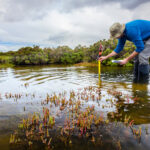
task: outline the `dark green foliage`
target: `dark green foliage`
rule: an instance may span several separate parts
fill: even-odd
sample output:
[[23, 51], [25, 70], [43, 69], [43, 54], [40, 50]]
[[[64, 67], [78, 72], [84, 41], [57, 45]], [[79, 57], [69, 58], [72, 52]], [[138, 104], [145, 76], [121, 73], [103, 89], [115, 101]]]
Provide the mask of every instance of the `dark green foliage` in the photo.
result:
[[7, 64], [12, 63], [12, 57], [10, 56], [5, 55], [1, 55], [0, 58], [0, 64]]
[[[25, 47], [21, 48], [17, 51], [10, 51], [5, 53], [1, 52], [0, 53], [0, 63], [12, 63], [16, 65], [35, 65], [54, 64], [73, 64], [83, 62], [94, 62], [97, 60], [99, 49], [100, 42], [102, 43], [103, 47], [103, 51], [102, 55], [105, 56], [112, 52], [116, 47], [118, 41], [116, 40], [104, 40], [106, 39], [99, 41], [88, 47], [83, 46], [79, 45], [72, 50], [72, 49], [67, 46], [60, 46], [56, 48], [45, 48], [43, 49], [38, 46], [29, 47]], [[110, 58], [102, 62], [103, 65], [112, 66], [116, 66], [117, 64], [112, 63], [111, 60], [114, 59], [118, 60], [127, 57], [135, 50], [135, 45], [134, 47], [133, 43], [127, 41], [125, 45], [124, 50], [119, 53], [116, 57]], [[130, 63], [126, 64], [126, 66], [132, 66], [133, 62], [132, 60]]]
[[92, 62], [96, 60], [98, 55], [98, 43], [95, 43], [95, 44], [91, 46], [84, 51], [84, 61], [88, 62]]
[[71, 52], [69, 53], [64, 53], [62, 57], [61, 58], [61, 63], [66, 64], [73, 64], [82, 62], [83, 58], [83, 53], [82, 52], [74, 53], [76, 52]]
[[13, 58], [13, 60], [14, 64], [19, 65], [39, 65], [48, 64], [48, 54], [42, 50], [42, 49], [37, 46], [32, 47], [34, 48], [30, 47], [25, 47], [18, 50], [15, 54]]
[[71, 49], [67, 46], [60, 46], [58, 47], [57, 48], [52, 50], [49, 54], [49, 59], [50, 63], [58, 63], [58, 64], [62, 63], [61, 60], [61, 59], [65, 53], [69, 53], [68, 54], [73, 50]]

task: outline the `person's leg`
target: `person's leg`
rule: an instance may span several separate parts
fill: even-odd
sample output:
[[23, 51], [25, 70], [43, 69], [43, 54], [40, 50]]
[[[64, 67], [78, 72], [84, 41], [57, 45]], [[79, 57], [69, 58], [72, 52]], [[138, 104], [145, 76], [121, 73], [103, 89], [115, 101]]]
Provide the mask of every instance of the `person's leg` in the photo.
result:
[[138, 74], [139, 76], [138, 82], [141, 83], [149, 83], [149, 65], [143, 64], [145, 65], [139, 65], [139, 70], [138, 68], [139, 72]]
[[150, 50], [150, 39], [148, 39], [145, 43], [145, 47], [143, 51], [139, 54], [138, 59], [139, 57], [138, 75], [138, 82], [141, 83], [148, 83], [149, 81], [149, 64]]
[[138, 57], [137, 55], [134, 59], [134, 69], [133, 76], [134, 74], [133, 79], [133, 83], [138, 83], [138, 77], [139, 79], [138, 75], [138, 71], [139, 63]]

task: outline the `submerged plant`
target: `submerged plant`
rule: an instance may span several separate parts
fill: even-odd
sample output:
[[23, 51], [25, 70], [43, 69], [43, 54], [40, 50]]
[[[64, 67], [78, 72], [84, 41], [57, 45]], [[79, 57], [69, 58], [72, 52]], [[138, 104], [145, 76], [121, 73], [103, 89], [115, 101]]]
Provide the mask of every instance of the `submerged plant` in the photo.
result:
[[[56, 145], [56, 141], [60, 141], [66, 146], [72, 146], [74, 143], [74, 137], [82, 139], [86, 138], [86, 140], [94, 144], [99, 141], [99, 133], [96, 131], [102, 132], [100, 128], [104, 129], [108, 127], [106, 126], [111, 126], [113, 120], [115, 120], [116, 126], [120, 128], [118, 121], [118, 117], [122, 117], [122, 121], [127, 129], [131, 129], [132, 133], [137, 137], [141, 137], [141, 132], [142, 134], [141, 128], [137, 129], [134, 128], [134, 120], [131, 120], [131, 116], [123, 115], [118, 111], [112, 112], [108, 114], [108, 118], [110, 115], [110, 120], [104, 116], [102, 112], [97, 112], [97, 107], [102, 110], [103, 109], [109, 109], [114, 104], [116, 108], [120, 108], [123, 100], [123, 93], [121, 92], [109, 91], [109, 95], [110, 94], [114, 95], [114, 100], [112, 97], [105, 100], [106, 103], [101, 103], [101, 98], [104, 98], [105, 96], [101, 94], [100, 89], [91, 86], [80, 90], [78, 92], [72, 91], [67, 96], [66, 92], [61, 93], [57, 94], [55, 93], [46, 95], [44, 100], [41, 101], [42, 108], [42, 114], [34, 113], [27, 118], [22, 120], [18, 127], [19, 132], [11, 135], [10, 140], [10, 144], [17, 144], [24, 143], [31, 147], [35, 144], [39, 143], [45, 146], [50, 149]], [[121, 148], [120, 140], [117, 144], [118, 149], [122, 149]], [[57, 124], [62, 118], [61, 126]], [[117, 103], [116, 97], [122, 101]], [[53, 108], [56, 110], [53, 116], [52, 112]], [[14, 97], [8, 94], [7, 97]], [[102, 139], [100, 139], [100, 143], [102, 143]], [[92, 104], [88, 103], [92, 101]], [[109, 103], [109, 105], [105, 104]], [[63, 118], [60, 117], [63, 116]]]

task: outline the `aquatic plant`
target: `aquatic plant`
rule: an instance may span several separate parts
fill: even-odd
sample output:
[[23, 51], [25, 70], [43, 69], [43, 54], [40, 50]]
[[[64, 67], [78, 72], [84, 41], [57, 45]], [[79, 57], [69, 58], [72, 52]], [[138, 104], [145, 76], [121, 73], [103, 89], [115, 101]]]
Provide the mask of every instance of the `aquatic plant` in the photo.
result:
[[[76, 92], [72, 90], [67, 96], [66, 92], [57, 94], [55, 93], [46, 95], [45, 99], [40, 102], [43, 107], [42, 114], [34, 113], [27, 118], [22, 120], [22, 121], [18, 126], [18, 131], [11, 135], [10, 140], [10, 145], [17, 144], [24, 144], [29, 146], [27, 147], [32, 147], [35, 143], [42, 144], [48, 148], [56, 147], [56, 140], [61, 142], [66, 146], [70, 146], [74, 144], [74, 137], [79, 138], [85, 138], [89, 142], [96, 144], [98, 141], [103, 142], [96, 131], [101, 129], [103, 127], [111, 126], [112, 120], [116, 120], [116, 124], [120, 129], [119, 122], [117, 125], [117, 119], [121, 117], [123, 118], [122, 121], [124, 125], [125, 125], [127, 129], [131, 129], [133, 135], [140, 138], [142, 133], [142, 128], [136, 129], [134, 126], [134, 120], [132, 120], [131, 116], [123, 115], [117, 111], [109, 113], [107, 116], [111, 118], [106, 118], [102, 112], [98, 113], [95, 107], [99, 107], [100, 105], [93, 105], [100, 102], [103, 96], [98, 88], [90, 86], [83, 89], [81, 89]], [[109, 108], [113, 105], [117, 107], [121, 107], [121, 103], [119, 103], [115, 98], [123, 98], [124, 96], [122, 92], [109, 91], [109, 95], [110, 94], [114, 95], [115, 100], [111, 97], [106, 99], [106, 103], [102, 104], [100, 109]], [[119, 140], [116, 143], [118, 149], [121, 149], [121, 144]], [[54, 107], [56, 110], [55, 117], [51, 111]], [[58, 123], [62, 115], [63, 119], [60, 126]], [[89, 101], [95, 103], [90, 105]], [[107, 128], [109, 133], [111, 129]], [[13, 97], [11, 96], [8, 93], [8, 97]], [[128, 98], [133, 99], [129, 95]], [[110, 104], [109, 106], [105, 105], [108, 103]]]

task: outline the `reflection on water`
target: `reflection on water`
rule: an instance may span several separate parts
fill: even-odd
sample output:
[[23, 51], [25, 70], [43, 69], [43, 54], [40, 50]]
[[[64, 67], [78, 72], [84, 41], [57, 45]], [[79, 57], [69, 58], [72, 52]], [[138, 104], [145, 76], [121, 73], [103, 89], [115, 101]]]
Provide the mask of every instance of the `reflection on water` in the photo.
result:
[[[43, 106], [41, 106], [41, 101], [46, 98], [47, 93], [59, 93], [63, 91], [68, 91], [81, 89], [88, 86], [94, 86], [99, 88], [101, 92], [102, 98], [101, 103], [100, 101], [102, 107], [98, 107], [98, 104], [94, 102], [89, 102], [91, 105], [94, 104], [97, 111], [103, 111], [107, 117], [113, 121], [118, 121], [122, 122], [125, 115], [131, 116], [137, 125], [143, 125], [147, 124], [149, 128], [150, 120], [150, 85], [144, 85], [132, 84], [132, 68], [114, 67], [102, 67], [101, 78], [101, 83], [98, 78], [98, 72], [97, 67], [81, 67], [49, 66], [34, 66], [32, 67], [20, 67], [0, 69], [0, 133], [6, 137], [12, 133], [13, 129], [17, 127], [16, 123], [18, 123], [23, 116], [25, 117], [28, 113], [41, 112]], [[116, 102], [116, 105], [109, 107], [110, 103], [106, 99], [111, 97], [111, 95]], [[113, 95], [114, 91], [124, 93], [122, 94], [126, 96]], [[133, 100], [127, 100], [131, 97], [137, 98]], [[2, 140], [0, 136], [0, 147], [2, 144]], [[112, 114], [113, 112], [113, 117], [108, 114]], [[106, 107], [102, 108], [104, 104]], [[51, 110], [54, 112], [57, 110]], [[9, 126], [5, 126], [6, 123]]]
[[[0, 69], [0, 90], [1, 98], [4, 100], [0, 102], [1, 114], [20, 114], [22, 110], [20, 107], [22, 107], [33, 98], [32, 103], [39, 103], [42, 98], [45, 94], [50, 93], [56, 92], [56, 93], [64, 91], [76, 90], [88, 86], [98, 86], [99, 81], [98, 76], [97, 67], [66, 67], [54, 66], [46, 67], [42, 66], [40, 67], [35, 66], [33, 67], [20, 67], [12, 68]], [[105, 91], [110, 89], [122, 92], [131, 96], [136, 96], [140, 98], [137, 105], [133, 105], [135, 103], [123, 104], [124, 109], [121, 109], [121, 111], [128, 111], [128, 113], [135, 114], [134, 111], [138, 112], [142, 112], [140, 116], [148, 120], [145, 122], [149, 122], [149, 116], [148, 110], [150, 106], [149, 107], [150, 94], [149, 85], [142, 85], [132, 84], [132, 68], [114, 67], [102, 67], [101, 80], [102, 80], [101, 87], [101, 91]], [[22, 94], [21, 101], [16, 102], [21, 106], [16, 106], [13, 101], [6, 99], [5, 96], [8, 93], [16, 94], [18, 93]], [[13, 111], [10, 111], [8, 103], [9, 105], [10, 103]], [[39, 98], [34, 99], [32, 96], [34, 94]], [[34, 109], [37, 110], [39, 106], [34, 105]], [[26, 94], [31, 96], [25, 96]]]
[[[88, 68], [82, 67], [31, 67], [16, 67], [18, 68], [8, 69], [1, 69], [1, 73], [0, 78], [1, 76], [1, 82], [5, 82], [4, 86], [6, 83], [6, 81], [11, 81], [16, 83], [18, 81], [23, 83], [27, 82], [32, 85], [37, 85], [41, 83], [49, 85], [47, 84], [49, 84], [53, 81], [57, 82], [58, 80], [60, 86], [60, 82], [67, 81], [67, 85], [68, 83], [73, 83], [78, 85], [80, 86], [83, 82], [83, 86], [86, 82], [88, 86], [90, 82], [92, 84], [97, 82], [97, 68], [95, 67]], [[132, 78], [132, 69], [130, 68], [126, 69], [122, 68], [119, 68], [119, 69], [115, 67], [111, 68], [110, 67], [109, 67], [102, 68], [101, 80], [102, 79], [103, 81], [120, 82], [131, 82]], [[72, 86], [74, 84], [70, 85]]]

